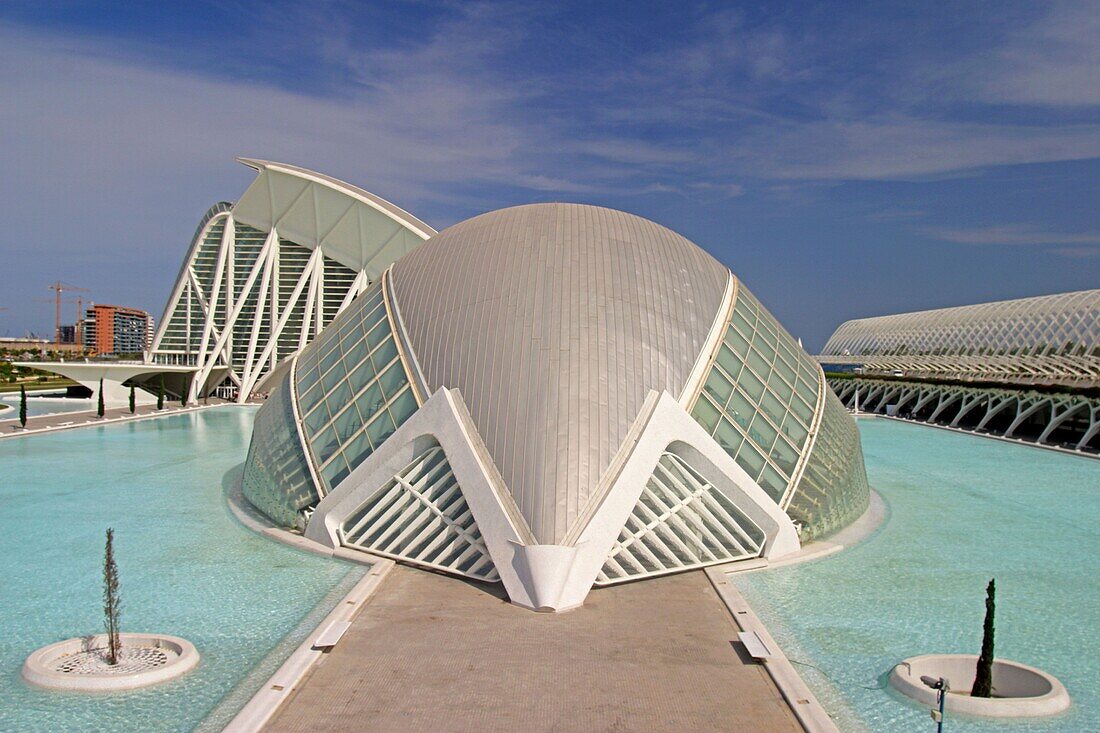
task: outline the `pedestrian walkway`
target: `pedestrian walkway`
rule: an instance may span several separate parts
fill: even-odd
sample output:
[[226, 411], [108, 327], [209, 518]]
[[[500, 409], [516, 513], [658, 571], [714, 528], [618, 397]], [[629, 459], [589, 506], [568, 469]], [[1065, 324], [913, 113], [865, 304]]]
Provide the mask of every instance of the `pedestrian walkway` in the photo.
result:
[[18, 418], [18, 406], [13, 410], [0, 413], [4, 419], [0, 419], [0, 439], [9, 438], [59, 430], [93, 426], [188, 412], [231, 403], [217, 398], [210, 398], [209, 401], [186, 407], [181, 406], [178, 402], [172, 403], [166, 402], [164, 410], [158, 410], [155, 405], [138, 405], [132, 414], [128, 406], [106, 409], [101, 419], [95, 410], [76, 412], [67, 412], [29, 417], [25, 428], [21, 427]]
[[802, 731], [765, 669], [752, 661], [735, 641], [738, 628], [701, 570], [592, 591], [583, 607], [561, 614], [539, 614], [508, 604], [499, 586], [479, 584], [398, 565], [394, 569], [333, 651], [325, 655], [265, 730], [287, 733], [338, 731], [732, 731]]

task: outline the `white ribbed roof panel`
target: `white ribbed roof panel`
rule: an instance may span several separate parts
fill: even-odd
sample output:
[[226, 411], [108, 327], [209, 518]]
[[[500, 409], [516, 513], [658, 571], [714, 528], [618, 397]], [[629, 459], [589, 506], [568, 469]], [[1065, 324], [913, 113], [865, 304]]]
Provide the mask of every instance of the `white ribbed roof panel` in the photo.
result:
[[240, 158], [241, 162], [260, 173], [233, 208], [234, 219], [267, 233], [275, 227], [281, 237], [311, 249], [320, 246], [324, 255], [355, 271], [365, 271], [371, 282], [375, 282], [387, 266], [434, 234], [434, 229], [402, 209], [369, 192], [325, 175], [287, 164]]
[[476, 217], [446, 230], [399, 261], [393, 268], [393, 294], [430, 391], [443, 387], [459, 389], [490, 454], [539, 543], [559, 543], [588, 503], [651, 389], [680, 395], [722, 304], [729, 271], [690, 241], [659, 225], [636, 216], [598, 207], [570, 204], [539, 204], [506, 209]]
[[853, 320], [841, 324], [827, 342], [822, 354], [827, 356], [894, 355], [963, 355], [1003, 353], [1027, 349], [1034, 353], [1089, 353], [1100, 344], [1100, 289], [1049, 295]]

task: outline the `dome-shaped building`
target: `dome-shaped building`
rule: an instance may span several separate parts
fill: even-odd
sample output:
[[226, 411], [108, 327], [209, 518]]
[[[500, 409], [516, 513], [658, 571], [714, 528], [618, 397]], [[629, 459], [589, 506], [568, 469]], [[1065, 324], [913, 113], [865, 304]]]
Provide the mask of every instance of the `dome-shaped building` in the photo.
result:
[[504, 585], [513, 603], [554, 611], [579, 605], [591, 587], [740, 559], [781, 556], [856, 519], [868, 504], [868, 489], [856, 426], [825, 383], [819, 367], [727, 268], [691, 242], [664, 227], [624, 212], [575, 204], [538, 204], [491, 212], [452, 226], [405, 255], [289, 363], [257, 417], [245, 472], [244, 494], [266, 516], [328, 545], [349, 547]]

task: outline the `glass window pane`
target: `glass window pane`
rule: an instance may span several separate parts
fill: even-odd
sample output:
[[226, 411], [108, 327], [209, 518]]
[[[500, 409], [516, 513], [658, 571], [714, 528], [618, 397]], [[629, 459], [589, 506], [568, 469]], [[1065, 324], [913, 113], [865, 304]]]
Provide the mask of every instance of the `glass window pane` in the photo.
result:
[[758, 478], [765, 464], [764, 458], [753, 445], [750, 441], [745, 441], [741, 446], [736, 457], [736, 462], [755, 480]]
[[356, 403], [361, 416], [365, 420], [369, 421], [382, 406], [385, 401], [378, 383], [374, 383], [356, 399]]
[[736, 380], [741, 369], [742, 362], [727, 345], [723, 344], [720, 348], [717, 358], [718, 363], [732, 379]]
[[388, 412], [383, 409], [370, 424], [367, 429], [367, 434], [375, 450], [394, 432], [395, 427], [391, 418]]
[[334, 489], [351, 471], [342, 457], [337, 456], [334, 460], [322, 469], [322, 475], [328, 484], [330, 491]]
[[811, 423], [813, 415], [813, 409], [800, 398], [796, 395], [792, 401], [791, 406], [795, 413], [807, 427]]
[[389, 410], [395, 423], [399, 426], [413, 414], [415, 413], [418, 408], [415, 397], [410, 389], [406, 389], [390, 406]]
[[358, 412], [353, 405], [349, 405], [339, 414], [334, 419], [333, 425], [336, 430], [342, 444], [348, 440], [354, 433], [358, 431], [363, 424]]
[[784, 438], [776, 441], [771, 454], [772, 459], [779, 467], [783, 471], [789, 476], [794, 471], [798, 456], [797, 452]]
[[352, 369], [364, 360], [367, 354], [367, 347], [363, 340], [359, 338], [352, 344], [347, 349], [345, 361], [347, 368]]
[[390, 334], [390, 330], [386, 321], [381, 321], [373, 328], [367, 336], [367, 342], [372, 349], [382, 343]]
[[380, 345], [377, 350], [373, 352], [371, 358], [375, 366], [376, 371], [380, 371], [388, 364], [396, 358], [398, 353], [396, 346], [392, 338], [389, 338]]
[[755, 412], [755, 410], [751, 403], [739, 392], [735, 392], [731, 397], [726, 409], [726, 414], [735, 422], [746, 430]]
[[784, 405], [769, 391], [764, 393], [761, 399], [761, 407], [765, 414], [769, 416], [776, 425], [781, 424], [786, 412]]
[[750, 367], [752, 367], [758, 375], [765, 377], [771, 373], [770, 363], [764, 359], [755, 348], [749, 352], [747, 360]]
[[754, 401], [759, 400], [764, 390], [764, 384], [754, 375], [747, 369], [741, 371], [742, 372], [738, 380], [738, 387], [744, 391]]
[[733, 390], [733, 386], [731, 382], [717, 370], [712, 369], [705, 383], [704, 388], [709, 395], [714, 398], [717, 405], [724, 406]]
[[322, 376], [321, 381], [323, 388], [326, 393], [331, 392], [338, 382], [344, 379], [346, 375], [346, 371], [342, 363], [337, 363], [327, 372]]
[[325, 401], [329, 409], [330, 413], [336, 413], [345, 405], [351, 401], [351, 391], [348, 383], [344, 380], [326, 397]]
[[343, 454], [349, 465], [352, 471], [373, 452], [369, 440], [365, 431], [361, 431], [347, 443], [343, 449]]
[[717, 408], [710, 401], [705, 395], [698, 399], [692, 413], [693, 416], [708, 433], [713, 433], [714, 429], [717, 424], [720, 414]]
[[778, 501], [782, 498], [787, 486], [787, 480], [777, 472], [770, 466], [766, 466], [763, 471], [758, 481], [758, 483], [773, 500]]
[[318, 463], [323, 463], [329, 459], [339, 448], [339, 440], [335, 430], [331, 427], [325, 429], [313, 440], [312, 445]]
[[324, 405], [322, 404], [315, 409], [308, 413], [304, 419], [304, 423], [307, 429], [307, 433], [311, 436], [315, 435], [319, 429], [329, 421], [329, 415]]
[[399, 362], [395, 362], [380, 376], [378, 380], [384, 394], [388, 399], [394, 396], [405, 386], [406, 382], [404, 370]]
[[731, 328], [726, 331], [725, 341], [735, 353], [744, 355], [749, 349], [749, 342], [735, 330]]
[[723, 449], [732, 456], [736, 454], [739, 446], [743, 440], [741, 433], [735, 429], [733, 425], [725, 419], [721, 419], [714, 434], [715, 439]]
[[791, 439], [791, 442], [801, 450], [802, 447], [808, 434], [806, 428], [802, 426], [794, 413], [791, 413], [785, 420], [782, 431], [785, 435]]
[[757, 414], [754, 419], [750, 427], [749, 434], [755, 443], [764, 451], [770, 451], [771, 447], [775, 440], [777, 432], [773, 426], [769, 424], [762, 414]]
[[735, 310], [731, 319], [732, 325], [738, 329], [742, 335], [750, 338], [754, 330], [752, 326], [741, 313]]

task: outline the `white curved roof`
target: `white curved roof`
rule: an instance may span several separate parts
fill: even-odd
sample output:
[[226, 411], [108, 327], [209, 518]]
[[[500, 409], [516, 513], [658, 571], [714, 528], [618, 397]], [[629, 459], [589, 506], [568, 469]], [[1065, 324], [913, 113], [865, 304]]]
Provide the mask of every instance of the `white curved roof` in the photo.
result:
[[239, 158], [240, 162], [260, 172], [233, 208], [233, 219], [265, 232], [275, 227], [281, 236], [310, 249], [320, 246], [325, 255], [355, 271], [365, 271], [371, 281], [375, 281], [388, 265], [435, 233], [434, 229], [402, 209], [369, 192], [331, 177], [296, 166], [269, 161]]
[[840, 324], [821, 351], [823, 356], [979, 354], [1027, 349], [1057, 352], [1071, 343], [1071, 351], [1090, 351], [1100, 344], [1100, 290], [1088, 290], [853, 320]]
[[729, 272], [723, 265], [685, 238], [653, 222], [623, 212], [577, 204], [537, 204], [491, 212], [450, 227], [398, 261], [393, 268], [393, 297], [430, 390], [457, 388], [518, 507], [539, 543], [558, 543], [583, 512], [651, 390], [681, 394], [724, 299]]

